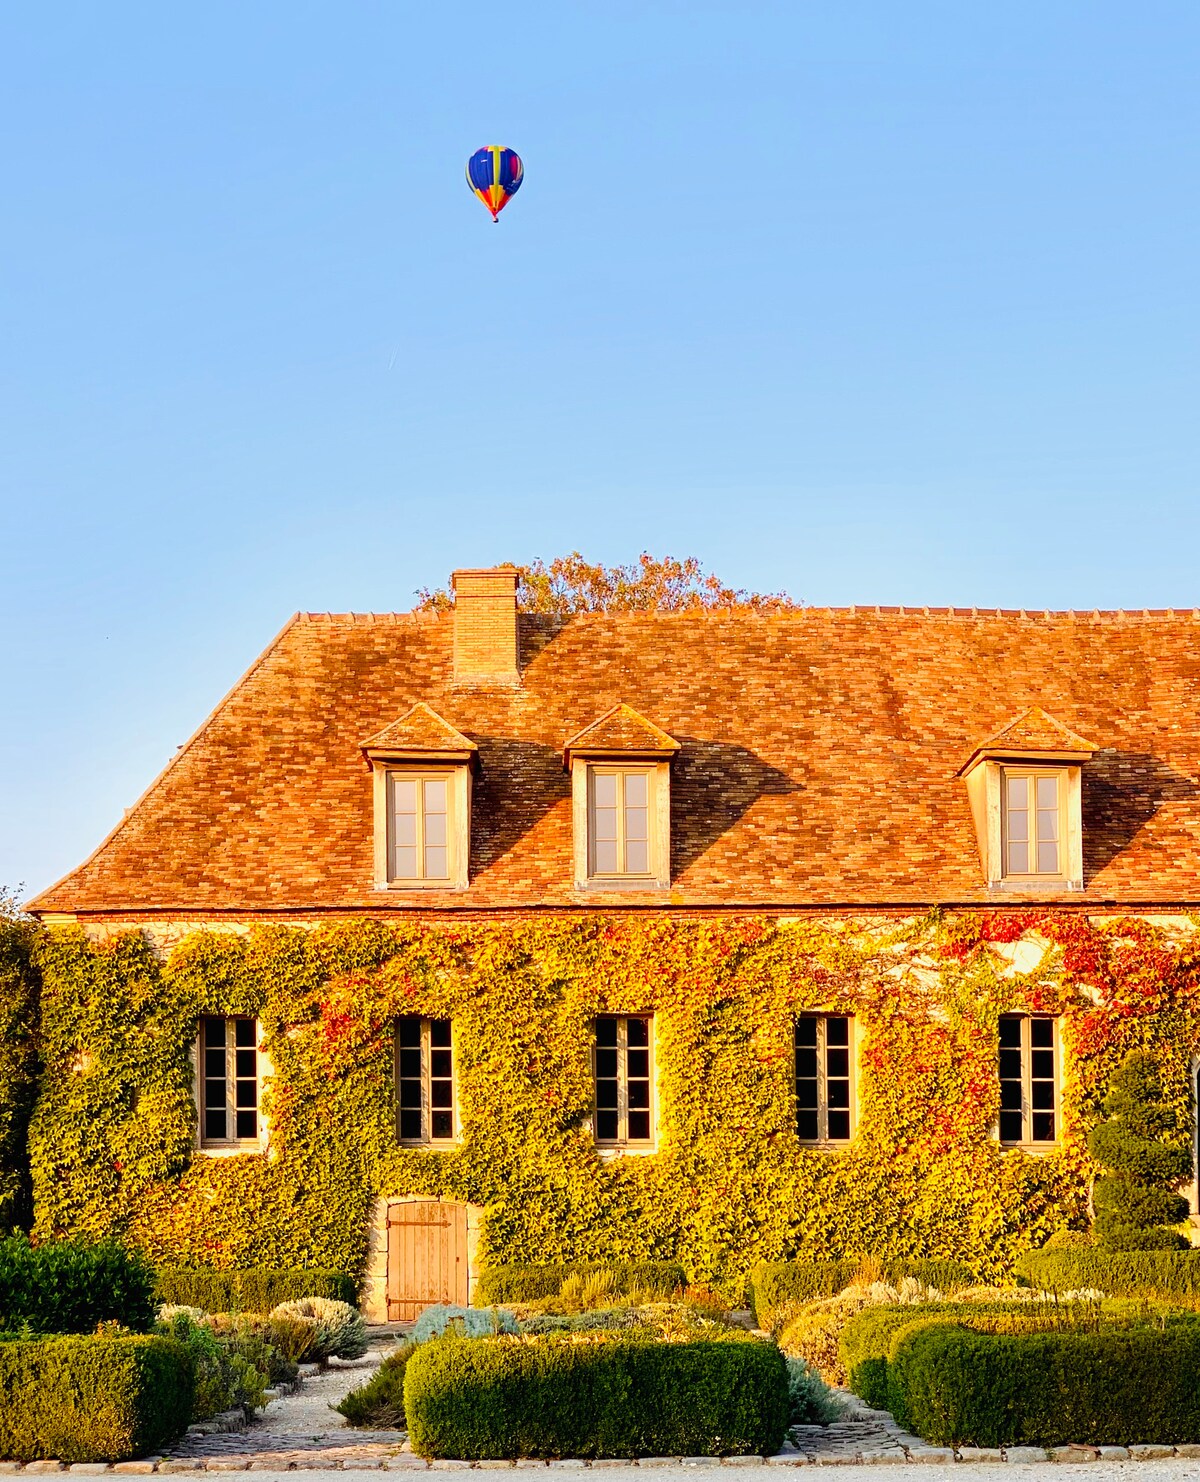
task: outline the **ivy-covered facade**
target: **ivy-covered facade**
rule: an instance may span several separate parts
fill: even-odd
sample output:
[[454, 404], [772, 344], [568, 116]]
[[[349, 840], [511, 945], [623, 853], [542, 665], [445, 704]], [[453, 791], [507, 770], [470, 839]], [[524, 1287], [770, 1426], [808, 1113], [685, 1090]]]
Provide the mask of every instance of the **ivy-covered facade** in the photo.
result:
[[[39, 898], [40, 1067], [28, 1141], [35, 1236], [117, 1234], [165, 1262], [335, 1267], [379, 1280], [378, 1241], [387, 1201], [426, 1196], [476, 1211], [479, 1260], [679, 1259], [693, 1277], [736, 1289], [758, 1259], [871, 1253], [960, 1257], [988, 1279], [1060, 1231], [1087, 1229], [1093, 1165], [1086, 1146], [1114, 1071], [1132, 1048], [1154, 1055], [1181, 1142], [1191, 1145], [1200, 1017], [1190, 843], [1200, 837], [1180, 689], [1135, 708], [1100, 658], [1132, 642], [1183, 669], [1192, 637], [1146, 619], [1019, 631], [1009, 615], [854, 621], [804, 613], [670, 623], [610, 620], [525, 631], [513, 610], [514, 672], [496, 675], [495, 605], [465, 634], [471, 588], [464, 582], [457, 615], [420, 622], [316, 621], [278, 642], [91, 861]], [[209, 1062], [206, 1023], [253, 1022], [262, 1137], [206, 1139], [205, 1100], [227, 1066], [234, 1119], [240, 1040]], [[1005, 870], [1019, 827], [1010, 776], [1060, 776], [1057, 875]], [[624, 1037], [611, 1076], [626, 1128], [644, 1074], [653, 1134], [615, 1142], [603, 1133], [605, 1030], [634, 1020], [652, 1025], [652, 1073]], [[443, 1032], [454, 1070], [404, 1069], [400, 1025], [430, 1058]], [[1048, 663], [1065, 629], [1094, 646], [1073, 678]], [[1052, 1037], [1052, 1061], [1003, 1055], [1034, 1020]], [[426, 1121], [404, 1122], [405, 1076], [426, 1098]], [[453, 1104], [431, 1137], [431, 1073]], [[925, 691], [953, 645], [958, 684]], [[847, 1137], [830, 1113], [845, 1079]], [[396, 876], [430, 861], [447, 879]], [[962, 768], [994, 767], [972, 794]], [[997, 730], [1038, 698], [1032, 720]], [[425, 797], [408, 780], [448, 782]]]

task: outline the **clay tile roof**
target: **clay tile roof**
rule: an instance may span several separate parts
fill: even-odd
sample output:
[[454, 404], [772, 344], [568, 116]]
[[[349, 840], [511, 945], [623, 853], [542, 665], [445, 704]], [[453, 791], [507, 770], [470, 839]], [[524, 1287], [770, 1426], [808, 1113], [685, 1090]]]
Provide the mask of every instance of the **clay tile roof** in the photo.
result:
[[566, 742], [563, 749], [564, 765], [569, 766], [572, 754], [607, 754], [631, 753], [642, 755], [670, 756], [680, 749], [680, 743], [625, 703], [621, 702], [613, 706]]
[[418, 702], [384, 728], [360, 744], [364, 753], [450, 753], [477, 752], [477, 746], [425, 703]]
[[[775, 910], [900, 908], [992, 902], [981, 869], [967, 788], [957, 770], [982, 737], [1013, 737], [1011, 717], [1039, 706], [1056, 722], [1023, 722], [1030, 745], [1043, 725], [1103, 740], [1082, 771], [1084, 889], [1071, 895], [1074, 906], [1200, 905], [1200, 614], [935, 612], [862, 608], [846, 611], [585, 614], [566, 621], [521, 614], [521, 684], [502, 689], [454, 687], [451, 618], [429, 613], [300, 616], [290, 623], [91, 857], [35, 901], [37, 909], [114, 920], [316, 919], [326, 913], [589, 909]], [[671, 765], [671, 896], [580, 897], [574, 890], [571, 781], [562, 768], [563, 738], [626, 703], [681, 742]], [[362, 743], [424, 704], [477, 744], [481, 767], [472, 795], [470, 886], [458, 894], [373, 889], [373, 780], [362, 764]]]
[[1023, 711], [978, 745], [960, 770], [960, 776], [972, 770], [975, 764], [983, 759], [1004, 756], [1034, 756], [1041, 754], [1076, 757], [1083, 761], [1098, 750], [1096, 743], [1088, 741], [1037, 706], [1032, 706]]

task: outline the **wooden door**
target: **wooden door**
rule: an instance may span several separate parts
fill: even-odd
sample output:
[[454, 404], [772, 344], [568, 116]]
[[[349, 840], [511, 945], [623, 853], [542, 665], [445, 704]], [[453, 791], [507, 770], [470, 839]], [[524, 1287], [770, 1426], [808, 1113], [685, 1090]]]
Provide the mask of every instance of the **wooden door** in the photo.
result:
[[389, 1321], [413, 1320], [427, 1305], [443, 1302], [466, 1306], [468, 1298], [467, 1205], [432, 1201], [389, 1204], [387, 1219], [387, 1311]]

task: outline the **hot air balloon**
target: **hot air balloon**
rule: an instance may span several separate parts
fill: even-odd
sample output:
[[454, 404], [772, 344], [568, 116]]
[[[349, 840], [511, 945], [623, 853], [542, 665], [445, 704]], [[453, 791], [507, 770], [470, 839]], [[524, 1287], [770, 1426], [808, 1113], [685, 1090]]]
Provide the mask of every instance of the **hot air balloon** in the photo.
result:
[[494, 222], [498, 220], [499, 213], [520, 187], [523, 177], [523, 162], [514, 150], [501, 146], [485, 146], [472, 154], [467, 163], [466, 174], [469, 187], [491, 213]]

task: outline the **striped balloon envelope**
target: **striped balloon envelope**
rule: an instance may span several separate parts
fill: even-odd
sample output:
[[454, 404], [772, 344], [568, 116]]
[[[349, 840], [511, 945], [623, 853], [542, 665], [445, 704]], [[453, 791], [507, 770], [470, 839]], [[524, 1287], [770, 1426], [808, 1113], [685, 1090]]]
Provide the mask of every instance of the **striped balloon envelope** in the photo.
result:
[[522, 161], [514, 150], [500, 146], [487, 146], [477, 150], [467, 161], [466, 172], [469, 187], [491, 213], [493, 221], [497, 221], [499, 213], [521, 186], [523, 175]]

